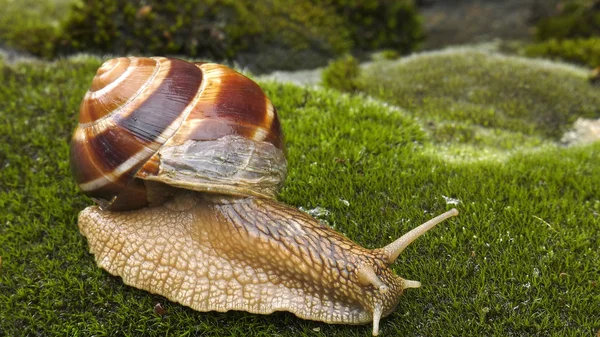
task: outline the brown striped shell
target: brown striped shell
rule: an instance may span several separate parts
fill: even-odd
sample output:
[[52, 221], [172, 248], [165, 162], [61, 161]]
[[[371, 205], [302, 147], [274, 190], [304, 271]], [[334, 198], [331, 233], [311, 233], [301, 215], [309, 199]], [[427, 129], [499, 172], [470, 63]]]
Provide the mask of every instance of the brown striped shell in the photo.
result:
[[164, 184], [199, 191], [246, 196], [273, 197], [285, 179], [286, 163], [282, 133], [276, 110], [259, 86], [248, 78], [225, 66], [211, 63], [191, 63], [176, 59], [157, 57], [149, 58], [129, 57], [109, 60], [100, 67], [80, 106], [79, 124], [74, 133], [71, 145], [71, 168], [76, 181], [82, 190], [105, 208], [113, 210], [134, 209], [148, 205], [152, 190], [161, 188]]

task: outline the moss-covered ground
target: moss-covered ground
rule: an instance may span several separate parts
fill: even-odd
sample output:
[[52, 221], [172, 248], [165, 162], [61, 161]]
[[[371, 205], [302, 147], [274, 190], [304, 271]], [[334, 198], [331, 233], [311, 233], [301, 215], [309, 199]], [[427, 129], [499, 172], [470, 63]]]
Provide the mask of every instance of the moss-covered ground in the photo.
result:
[[[462, 213], [422, 237], [402, 254], [393, 269], [400, 275], [423, 282], [423, 288], [408, 290], [395, 311], [381, 323], [384, 336], [594, 336], [600, 327], [600, 144], [565, 148], [555, 144], [559, 131], [577, 116], [599, 117], [600, 89], [584, 88], [585, 76], [578, 71], [556, 65], [539, 70], [526, 63], [505, 66], [502, 74], [491, 71], [489, 57], [478, 55], [470, 67], [428, 67], [418, 84], [415, 76], [404, 76], [419, 68], [416, 56], [411, 67], [390, 66], [375, 80], [382, 85], [372, 95], [404, 109], [400, 110], [359, 95], [350, 96], [331, 90], [303, 88], [273, 83], [262, 83], [280, 113], [288, 145], [289, 177], [279, 199], [306, 210], [321, 206], [330, 212], [319, 217], [366, 248], [380, 247], [424, 221], [454, 206]], [[218, 313], [196, 312], [158, 296], [129, 287], [97, 267], [76, 224], [77, 212], [92, 203], [78, 191], [71, 179], [68, 164], [68, 145], [79, 102], [102, 60], [90, 57], [79, 57], [48, 63], [0, 64], [0, 336], [369, 336], [371, 326], [332, 325], [301, 320], [286, 312], [265, 316], [240, 312]], [[449, 126], [443, 134], [437, 131], [444, 124], [479, 135], [480, 143], [450, 135], [455, 128]], [[502, 115], [484, 98], [501, 93], [499, 100], [504, 102]], [[448, 154], [460, 147], [463, 158], [470, 152], [481, 160], [454, 160]], [[568, 99], [568, 115], [547, 120]], [[484, 140], [483, 135], [503, 134], [502, 143]], [[521, 87], [510, 84], [507, 76], [522, 78]], [[492, 148], [503, 156], [484, 156], [479, 153]], [[162, 317], [153, 311], [157, 302], [167, 311]], [[569, 109], [575, 102], [588, 108]], [[464, 96], [450, 94], [450, 88]]]
[[55, 54], [57, 45], [57, 38], [60, 33], [61, 27], [61, 23], [67, 17], [71, 6], [79, 0], [0, 0], [0, 46], [6, 45], [19, 51], [41, 56], [46, 57], [51, 57]]
[[449, 150], [450, 155], [465, 160], [485, 158], [492, 156], [504, 157], [517, 149], [526, 151], [547, 145], [549, 141], [558, 141], [577, 118], [600, 118], [600, 90], [587, 81], [588, 70], [566, 64], [505, 55], [469, 48], [450, 48], [446, 50], [419, 54], [396, 61], [381, 61], [364, 68], [354, 82], [360, 91], [384, 101], [405, 108], [408, 114], [419, 120], [437, 145], [436, 151]]

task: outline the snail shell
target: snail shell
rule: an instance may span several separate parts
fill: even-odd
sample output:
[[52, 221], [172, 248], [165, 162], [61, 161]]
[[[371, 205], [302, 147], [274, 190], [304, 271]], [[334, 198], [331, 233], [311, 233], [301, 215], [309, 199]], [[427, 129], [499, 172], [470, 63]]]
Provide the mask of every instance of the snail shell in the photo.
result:
[[191, 63], [176, 59], [160, 58], [117, 58], [106, 62], [100, 67], [80, 106], [79, 125], [74, 134], [71, 146], [71, 168], [76, 181], [82, 190], [106, 209], [115, 210], [135, 209], [148, 205], [151, 198], [146, 181], [155, 181], [193, 190], [236, 195], [250, 195], [273, 198], [285, 179], [286, 165], [281, 127], [275, 109], [258, 85], [246, 77], [224, 66], [210, 63]]
[[84, 209], [79, 215], [78, 224], [98, 265], [110, 273], [121, 277], [126, 284], [158, 294], [200, 311], [242, 310], [266, 315], [275, 311], [289, 311], [302, 318], [333, 323], [360, 324], [373, 322], [373, 334], [378, 335], [380, 319], [393, 311], [404, 289], [420, 287], [420, 283], [396, 276], [389, 267], [406, 246], [440, 222], [457, 214], [456, 210], [449, 211], [412, 230], [389, 245], [375, 250], [365, 249], [301, 211], [273, 199], [285, 178], [286, 166], [281, 128], [275, 109], [259, 87], [246, 77], [224, 66], [208, 63], [192, 63], [166, 58], [117, 58], [102, 65], [82, 103], [79, 122], [71, 143], [71, 162], [73, 174], [81, 189], [100, 204]]

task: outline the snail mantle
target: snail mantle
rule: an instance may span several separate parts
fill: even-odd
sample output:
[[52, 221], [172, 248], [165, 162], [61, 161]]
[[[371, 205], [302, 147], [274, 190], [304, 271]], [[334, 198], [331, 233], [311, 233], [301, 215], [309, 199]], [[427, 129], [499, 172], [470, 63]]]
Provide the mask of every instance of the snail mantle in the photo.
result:
[[126, 284], [163, 296], [199, 311], [220, 311], [239, 310], [261, 314], [287, 310], [304, 319], [343, 324], [373, 324], [373, 336], [379, 333], [379, 321], [394, 310], [404, 289], [420, 287], [420, 283], [396, 276], [389, 267], [409, 244], [440, 222], [459, 213], [453, 209], [417, 227], [387, 246], [369, 251], [298, 209], [276, 201], [275, 197], [286, 176], [286, 161], [281, 126], [275, 108], [258, 85], [246, 77], [225, 66], [211, 63], [191, 63], [176, 59], [128, 57], [109, 60], [100, 67], [80, 107], [79, 123], [71, 142], [71, 169], [80, 189], [98, 204], [80, 211], [78, 224], [98, 265], [110, 273], [121, 277]]

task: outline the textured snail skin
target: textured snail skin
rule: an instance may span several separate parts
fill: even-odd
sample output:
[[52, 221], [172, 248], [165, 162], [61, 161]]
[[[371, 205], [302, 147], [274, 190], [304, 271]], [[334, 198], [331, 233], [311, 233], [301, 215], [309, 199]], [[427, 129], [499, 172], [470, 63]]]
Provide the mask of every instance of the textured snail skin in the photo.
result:
[[288, 310], [301, 318], [332, 323], [359, 324], [373, 322], [373, 336], [379, 333], [379, 320], [393, 311], [404, 289], [420, 287], [420, 283], [396, 276], [389, 267], [410, 243], [445, 219], [458, 214], [451, 210], [419, 226], [385, 247], [372, 250], [365, 249], [301, 211], [273, 200], [286, 175], [286, 162], [280, 124], [275, 110], [258, 85], [242, 75], [224, 66], [207, 63], [191, 63], [167, 58], [120, 58], [108, 61], [99, 69], [81, 105], [79, 123], [71, 142], [71, 165], [74, 176], [81, 189], [98, 203], [79, 212], [78, 224], [98, 265], [113, 275], [120, 276], [126, 284], [158, 294], [200, 311], [240, 310], [262, 314]]
[[88, 240], [90, 252], [94, 254], [97, 264], [111, 274], [122, 277], [124, 283], [163, 296], [199, 311], [219, 311], [240, 310], [260, 314], [267, 314], [277, 311], [289, 311], [301, 318], [331, 323], [360, 324], [373, 322], [373, 336], [379, 334], [379, 320], [394, 310], [404, 289], [419, 287], [421, 283], [396, 276], [389, 267], [396, 257], [390, 251], [399, 252], [419, 236], [447, 217], [458, 215], [454, 209], [416, 228], [390, 245], [380, 249], [367, 250], [297, 209], [270, 199], [213, 195], [176, 189], [170, 200], [159, 206], [124, 212], [111, 212], [96, 206], [88, 207], [79, 214], [79, 230]]
[[[254, 198], [211, 197], [192, 192], [180, 192], [174, 199], [161, 206], [128, 212], [106, 212], [96, 206], [87, 208], [79, 215], [79, 226], [82, 234], [88, 238], [90, 250], [95, 256], [99, 266], [111, 273], [122, 277], [125, 283], [163, 296], [200, 311], [217, 311], [240, 310], [262, 314], [283, 310], [291, 312], [302, 318], [335, 323], [367, 323], [373, 320], [373, 306], [378, 302], [385, 316], [395, 307], [403, 288], [402, 279], [394, 275], [387, 266], [382, 256], [361, 247], [297, 209], [271, 200]], [[378, 276], [391, 288], [384, 296], [371, 286], [363, 286], [357, 283], [356, 268], [365, 263], [375, 266]]]

